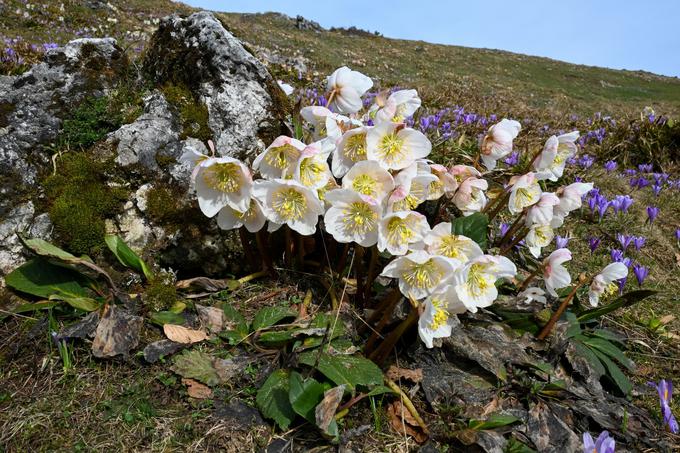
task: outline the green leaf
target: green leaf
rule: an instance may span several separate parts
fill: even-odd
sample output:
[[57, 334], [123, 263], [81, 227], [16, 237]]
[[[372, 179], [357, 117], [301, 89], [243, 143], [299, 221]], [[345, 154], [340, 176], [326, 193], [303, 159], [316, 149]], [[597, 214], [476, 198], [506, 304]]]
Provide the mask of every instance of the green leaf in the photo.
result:
[[282, 430], [287, 430], [295, 418], [296, 414], [290, 402], [289, 395], [290, 390], [289, 385], [289, 371], [282, 369], [278, 369], [272, 373], [258, 391], [256, 397], [256, 403], [259, 409], [264, 416], [275, 421]]
[[487, 233], [489, 220], [488, 219], [488, 215], [476, 212], [469, 216], [458, 217], [452, 221], [452, 234], [461, 235], [468, 237], [478, 243], [482, 249], [487, 249]]
[[241, 313], [228, 303], [223, 303], [222, 308], [225, 314], [226, 319], [233, 322], [237, 324], [246, 324], [246, 319]]
[[615, 333], [608, 330], [602, 329], [595, 329], [589, 334], [601, 338], [605, 340], [618, 343], [623, 345], [623, 338]]
[[24, 246], [25, 246], [37, 254], [44, 257], [53, 258], [68, 262], [79, 259], [77, 257], [42, 239], [36, 238], [30, 239], [26, 239], [20, 236], [19, 236]]
[[264, 332], [257, 338], [257, 342], [270, 346], [280, 345], [287, 342], [292, 340], [296, 331], [294, 330], [286, 330], [284, 331], [274, 331]]
[[54, 294], [49, 296], [49, 300], [58, 300], [63, 301], [67, 303], [74, 308], [78, 309], [83, 311], [90, 312], [97, 310], [101, 305], [94, 299], [77, 295], [71, 294], [67, 294], [63, 292], [59, 292], [58, 294]]
[[60, 302], [48, 301], [42, 301], [35, 303], [23, 304], [15, 308], [11, 313], [22, 313], [34, 311], [44, 309], [49, 309], [59, 305]]
[[382, 395], [380, 394], [392, 393], [396, 393], [390, 388], [386, 386], [382, 385], [379, 385], [375, 387], [369, 392], [367, 394], [368, 397]]
[[282, 320], [288, 318], [295, 318], [298, 314], [291, 309], [286, 307], [264, 307], [256, 313], [252, 323], [252, 328], [254, 331], [275, 325]]
[[637, 290], [626, 293], [614, 301], [606, 305], [582, 312], [578, 317], [578, 321], [582, 322], [600, 317], [618, 309], [631, 306], [657, 293], [656, 291], [648, 290]]
[[15, 290], [36, 296], [46, 298], [58, 292], [72, 294], [80, 296], [86, 296], [87, 292], [83, 286], [90, 284], [91, 280], [71, 269], [55, 265], [41, 258], [36, 258], [29, 261], [13, 271], [5, 277], [6, 284]]
[[632, 389], [632, 385], [628, 378], [627, 378], [616, 364], [605, 354], [596, 349], [593, 349], [594, 354], [595, 353], [605, 366], [607, 370], [607, 374], [621, 391], [624, 395], [628, 395]]
[[106, 235], [105, 240], [106, 244], [119, 261], [123, 265], [131, 268], [143, 274], [147, 280], [152, 278], [153, 274], [144, 261], [117, 235]]
[[347, 384], [349, 387], [353, 388], [358, 385], [370, 386], [382, 384], [383, 380], [382, 370], [370, 360], [360, 356], [356, 356], [342, 355], [334, 356], [314, 350], [305, 352], [299, 355], [299, 362], [312, 367], [316, 366], [318, 370], [337, 385]]
[[577, 353], [579, 355], [586, 360], [587, 360], [598, 376], [605, 375], [606, 371], [602, 363], [596, 354], [587, 346], [579, 341], [574, 341], [573, 343]]
[[170, 311], [160, 311], [151, 313], [149, 318], [151, 322], [160, 326], [167, 324], [181, 325], [185, 323], [185, 318], [181, 314]]
[[289, 401], [294, 411], [311, 423], [315, 423], [315, 408], [323, 398], [325, 389], [324, 385], [312, 378], [304, 379], [300, 373], [294, 371], [290, 373], [289, 386]]
[[194, 379], [209, 386], [214, 386], [221, 382], [220, 376], [213, 365], [213, 357], [206, 353], [195, 350], [185, 350], [182, 354], [175, 357], [172, 369], [173, 371], [183, 377]]
[[592, 348], [590, 349], [595, 349], [616, 360], [630, 370], [634, 370], [634, 362], [625, 356], [623, 352], [612, 343], [601, 338], [591, 337], [583, 342]]
[[509, 425], [514, 423], [520, 420], [520, 419], [514, 416], [496, 413], [490, 416], [487, 420], [470, 420], [468, 427], [475, 430], [487, 430]]

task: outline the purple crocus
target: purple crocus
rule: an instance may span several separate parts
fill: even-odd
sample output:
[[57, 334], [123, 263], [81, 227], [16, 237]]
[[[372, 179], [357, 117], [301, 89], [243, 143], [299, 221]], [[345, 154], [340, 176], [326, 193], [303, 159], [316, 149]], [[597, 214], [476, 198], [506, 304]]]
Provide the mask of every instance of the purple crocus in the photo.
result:
[[612, 161], [607, 161], [604, 165], [604, 169], [609, 173], [615, 170], [617, 170], [616, 169], [618, 165], [615, 161], [611, 160]]
[[675, 237], [677, 241], [680, 241], [680, 228], [679, 228], [677, 229], [676, 229], [675, 233]]
[[610, 255], [613, 262], [623, 262], [624, 258], [624, 253], [622, 250], [618, 249], [611, 249], [610, 251]]
[[512, 167], [513, 166], [517, 165], [519, 162], [519, 153], [516, 151], [514, 151], [504, 160], [505, 164]]
[[648, 220], [650, 224], [656, 219], [659, 214], [660, 210], [658, 207], [654, 206], [648, 206], [646, 209], [648, 217]]
[[641, 164], [637, 166], [639, 167], [638, 168], [641, 173], [648, 173], [652, 172], [653, 169], [653, 165], [651, 164]]
[[632, 239], [632, 243], [636, 250], [639, 251], [646, 243], [646, 238], [642, 236], [633, 236]]
[[659, 196], [660, 193], [662, 189], [662, 185], [658, 184], [654, 184], [656, 185], [653, 185], [652, 190], [655, 195], [655, 196]]
[[624, 251], [628, 248], [631, 243], [633, 239], [633, 237], [628, 235], [625, 235], [621, 233], [617, 233], [616, 236], [617, 241], [621, 244], [622, 248], [623, 252]]
[[667, 381], [663, 379], [657, 384], [649, 382], [647, 384], [657, 389], [658, 394], [659, 394], [661, 410], [664, 424], [668, 425], [669, 430], [674, 434], [678, 434], [680, 431], [678, 424], [670, 408], [670, 404], [672, 397], [673, 386], [671, 381]]
[[555, 237], [556, 247], [557, 249], [566, 248], [568, 244], [569, 240], [569, 238], [567, 237], [563, 237], [558, 235]]
[[583, 453], [615, 453], [615, 440], [611, 437], [609, 435], [608, 431], [604, 431], [598, 436], [597, 440], [594, 441], [590, 433], [586, 432], [583, 435]]
[[636, 263], [636, 264], [633, 265], [633, 272], [637, 280], [639, 286], [641, 286], [648, 275], [649, 273], [649, 268], [645, 266], [640, 265]]
[[[601, 239], [597, 237], [590, 237], [589, 240], [589, 247], [592, 253], [598, 248], [601, 242]], [[680, 229], [678, 230], [679, 232], [680, 230]]]

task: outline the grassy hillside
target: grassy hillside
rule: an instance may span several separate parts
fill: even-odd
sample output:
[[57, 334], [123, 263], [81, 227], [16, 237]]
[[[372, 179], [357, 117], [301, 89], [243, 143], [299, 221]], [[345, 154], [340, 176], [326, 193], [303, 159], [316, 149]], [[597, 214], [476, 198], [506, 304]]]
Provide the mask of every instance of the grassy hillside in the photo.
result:
[[[386, 85], [398, 84], [417, 88], [430, 104], [451, 103], [498, 111], [546, 110], [552, 114], [590, 114], [599, 111], [618, 115], [636, 112], [649, 105], [661, 113], [680, 114], [680, 79], [660, 76], [644, 72], [625, 71], [570, 64], [545, 58], [533, 57], [508, 52], [385, 38], [359, 31], [299, 30], [295, 21], [278, 14], [242, 14], [220, 13], [219, 17], [238, 36], [255, 48], [285, 57], [300, 56], [309, 68], [323, 74], [343, 64], [356, 68]], [[188, 6], [166, 0], [96, 1], [83, 2], [70, 0], [46, 4], [29, 6], [18, 0], [4, 0], [0, 5], [0, 35], [7, 39], [21, 38], [25, 44], [62, 43], [78, 36], [113, 36], [138, 53], [155, 26], [156, 19], [172, 12], [187, 13], [193, 10]], [[23, 48], [22, 43], [9, 43], [9, 47]]]

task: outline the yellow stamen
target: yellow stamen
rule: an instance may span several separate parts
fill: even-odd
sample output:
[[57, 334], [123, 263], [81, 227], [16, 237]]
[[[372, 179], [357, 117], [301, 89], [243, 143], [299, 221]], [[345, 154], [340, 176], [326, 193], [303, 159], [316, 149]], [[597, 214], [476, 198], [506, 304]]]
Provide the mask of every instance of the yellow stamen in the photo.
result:
[[309, 157], [302, 160], [300, 164], [300, 180], [304, 186], [313, 187], [314, 185], [325, 177], [325, 165], [313, 157]]
[[408, 217], [403, 219], [398, 217], [394, 217], [387, 223], [387, 239], [390, 244], [394, 245], [407, 244], [413, 241], [415, 233], [411, 227], [410, 228]]
[[449, 314], [443, 307], [445, 302], [437, 298], [432, 298], [431, 302], [434, 309], [434, 313], [432, 321], [428, 327], [432, 330], [436, 330], [448, 322]]
[[377, 196], [377, 180], [369, 175], [367, 174], [361, 174], [355, 178], [352, 182], [352, 188], [358, 193], [376, 198]]
[[466, 284], [469, 292], [473, 297], [477, 297], [486, 292], [490, 285], [487, 279], [487, 275], [483, 264], [475, 263], [470, 266], [470, 267]]
[[241, 188], [242, 182], [242, 172], [240, 166], [235, 163], [216, 163], [206, 168], [206, 169], [203, 173], [203, 178], [206, 184], [213, 189], [229, 193], [237, 192]]
[[273, 194], [272, 199], [272, 207], [285, 221], [298, 220], [302, 219], [307, 210], [307, 203], [304, 194], [303, 194], [292, 188], [285, 188]]
[[299, 150], [289, 144], [282, 145], [284, 146], [272, 148], [266, 153], [264, 160], [270, 165], [280, 170], [284, 170], [293, 162], [297, 160], [300, 154]]
[[375, 229], [377, 225], [378, 215], [366, 202], [355, 202], [348, 205], [349, 206], [343, 210], [344, 216], [342, 219], [343, 224], [348, 231], [353, 233], [364, 234]]
[[404, 159], [405, 153], [404, 144], [404, 140], [395, 133], [384, 135], [378, 146], [378, 153], [382, 160], [384, 160], [389, 166], [400, 162]]
[[403, 279], [410, 285], [417, 288], [424, 289], [432, 288], [438, 284], [443, 276], [443, 272], [432, 259], [431, 259], [421, 264], [419, 263], [412, 263], [409, 269], [404, 272]]
[[349, 136], [345, 142], [344, 151], [344, 155], [352, 161], [355, 162], [361, 161], [366, 159], [366, 133], [359, 133]]
[[460, 247], [466, 242], [460, 239], [460, 236], [456, 235], [448, 235], [441, 238], [441, 240], [436, 249], [436, 254], [437, 254], [451, 258], [455, 258], [457, 259], [465, 256]]

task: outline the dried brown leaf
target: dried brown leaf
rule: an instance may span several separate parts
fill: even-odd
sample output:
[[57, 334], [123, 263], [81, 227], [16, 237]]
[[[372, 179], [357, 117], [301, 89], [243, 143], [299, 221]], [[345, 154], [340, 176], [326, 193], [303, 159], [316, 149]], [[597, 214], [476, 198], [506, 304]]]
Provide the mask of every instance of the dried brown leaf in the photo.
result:
[[393, 365], [387, 370], [386, 374], [389, 379], [393, 381], [397, 381], [401, 379], [406, 379], [414, 383], [418, 383], [422, 381], [423, 377], [423, 372], [422, 368], [414, 369], [416, 370], [401, 368]]
[[165, 324], [163, 327], [164, 332], [168, 339], [178, 343], [191, 344], [202, 341], [208, 338], [206, 332], [199, 330], [188, 329], [188, 328], [182, 326], [170, 324]]
[[210, 333], [219, 333], [225, 328], [226, 320], [224, 310], [216, 307], [206, 306], [196, 304], [195, 306], [199, 316], [202, 325], [207, 328]]
[[98, 358], [111, 357], [118, 355], [128, 355], [131, 349], [135, 348], [138, 344], [139, 340], [139, 336], [143, 322], [143, 318], [131, 314], [121, 308], [112, 305], [106, 307], [103, 315], [97, 327], [92, 346], [93, 355]]
[[343, 396], [345, 388], [344, 384], [328, 390], [324, 393], [324, 397], [320, 403], [317, 406], [315, 410], [315, 417], [317, 425], [324, 433], [327, 433], [329, 426], [334, 419], [337, 408]]
[[390, 425], [395, 432], [401, 435], [406, 434], [412, 437], [419, 443], [424, 443], [428, 437], [422, 430], [407, 408], [402, 404], [400, 400], [397, 400], [387, 406], [387, 412]]
[[194, 380], [193, 379], [183, 378], [182, 383], [187, 386], [187, 392], [190, 397], [197, 399], [207, 399], [212, 397], [212, 391], [209, 387]]

